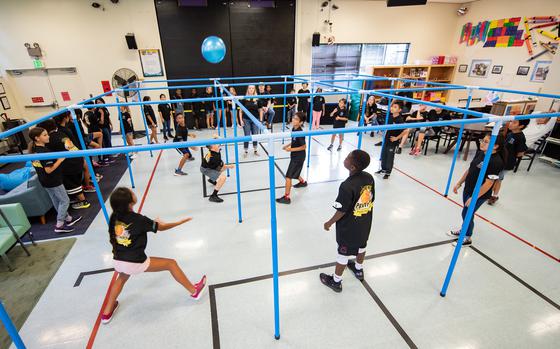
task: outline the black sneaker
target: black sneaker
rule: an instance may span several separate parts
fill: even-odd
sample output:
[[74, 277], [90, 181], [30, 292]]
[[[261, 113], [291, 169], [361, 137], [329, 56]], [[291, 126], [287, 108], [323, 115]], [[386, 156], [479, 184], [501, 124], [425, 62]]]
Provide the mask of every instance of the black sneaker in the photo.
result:
[[324, 273], [320, 273], [320, 279], [323, 284], [330, 288], [334, 291], [338, 293], [342, 292], [342, 282], [335, 282], [332, 275], [328, 275]]
[[382, 145], [382, 141], [378, 141], [380, 142], [375, 143], [375, 146], [381, 146]]
[[352, 271], [358, 280], [362, 281], [364, 280], [364, 276], [363, 269], [360, 270], [356, 269], [356, 266], [354, 261], [348, 261], [347, 267]]
[[385, 171], [382, 169], [381, 169], [377, 171], [376, 170], [375, 174], [385, 174]]
[[390, 175], [389, 173], [384, 173], [383, 179], [389, 179]]
[[70, 233], [74, 231], [74, 228], [70, 227], [66, 224], [62, 225], [64, 226], [59, 227], [55, 227], [54, 232], [57, 233]]
[[337, 149], [337, 151], [341, 151], [342, 150], [342, 146], [340, 144]]
[[209, 197], [209, 201], [219, 203], [223, 202], [225, 200], [221, 199], [218, 195], [212, 195]]
[[396, 154], [401, 154], [402, 152], [402, 148], [401, 147], [397, 147], [396, 152]]
[[307, 187], [308, 183], [305, 181], [303, 182], [299, 182], [293, 186], [295, 187], [293, 188], [300, 188]]
[[217, 183], [217, 182], [211, 179], [208, 179], [208, 182], [215, 186]]
[[333, 147], [332, 143], [331, 146], [330, 144], [327, 148], [328, 151], [331, 151]]
[[374, 137], [374, 132], [370, 132], [370, 137]]
[[285, 204], [289, 204], [291, 203], [291, 199], [285, 196], [280, 197], [282, 198], [277, 198], [276, 201], [278, 203]]
[[448, 235], [455, 238], [458, 238], [460, 234], [461, 230], [459, 229], [457, 230], [451, 230], [446, 234]]
[[66, 226], [71, 227], [74, 225], [82, 219], [82, 216], [74, 216], [70, 221], [66, 221], [65, 224]]

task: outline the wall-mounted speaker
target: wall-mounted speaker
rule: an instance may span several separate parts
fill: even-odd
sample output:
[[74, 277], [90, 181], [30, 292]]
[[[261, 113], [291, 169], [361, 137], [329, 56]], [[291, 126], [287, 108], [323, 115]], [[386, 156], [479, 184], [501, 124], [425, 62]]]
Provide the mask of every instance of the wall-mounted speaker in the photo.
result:
[[321, 37], [320, 33], [314, 33], [312, 37], [312, 46], [320, 46], [320, 35]]
[[126, 42], [129, 49], [137, 50], [138, 48], [136, 41], [135, 36], [133, 33], [129, 33], [125, 35]]
[[426, 5], [427, 1], [428, 0], [387, 0], [387, 6], [390, 7], [403, 6], [422, 5]]

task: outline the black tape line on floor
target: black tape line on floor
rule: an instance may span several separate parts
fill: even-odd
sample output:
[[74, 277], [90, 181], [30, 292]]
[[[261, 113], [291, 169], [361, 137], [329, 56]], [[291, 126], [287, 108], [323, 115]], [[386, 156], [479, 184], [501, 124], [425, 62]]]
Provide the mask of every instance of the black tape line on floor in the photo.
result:
[[80, 286], [82, 281], [85, 276], [98, 274], [112, 272], [115, 270], [112, 268], [105, 268], [107, 269], [102, 269], [84, 272], [81, 272], [78, 277], [73, 287], [78, 287]]

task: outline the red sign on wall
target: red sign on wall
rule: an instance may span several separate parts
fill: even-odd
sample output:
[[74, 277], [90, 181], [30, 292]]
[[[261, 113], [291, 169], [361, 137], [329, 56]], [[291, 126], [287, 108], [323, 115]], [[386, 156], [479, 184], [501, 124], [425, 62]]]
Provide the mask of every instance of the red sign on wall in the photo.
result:
[[71, 101], [71, 99], [69, 93], [69, 92], [64, 91], [62, 92], [61, 93], [61, 94], [63, 101]]
[[[101, 81], [102, 86], [104, 94], [106, 92], [108, 92], [112, 90], [112, 89], [109, 81]], [[109, 96], [113, 95], [111, 94], [107, 95]]]
[[44, 98], [42, 97], [31, 97], [33, 103], [44, 103]]

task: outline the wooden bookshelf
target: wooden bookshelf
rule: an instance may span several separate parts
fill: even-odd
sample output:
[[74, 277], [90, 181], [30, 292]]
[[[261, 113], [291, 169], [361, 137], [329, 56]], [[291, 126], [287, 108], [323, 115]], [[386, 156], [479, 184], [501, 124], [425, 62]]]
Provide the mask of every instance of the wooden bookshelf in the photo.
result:
[[[451, 83], [454, 76], [455, 68], [455, 64], [443, 64], [441, 65], [411, 65], [389, 66], [375, 66], [371, 68], [371, 74], [376, 76], [391, 77], [396, 77], [419, 81], [410, 83], [410, 87], [427, 87], [421, 82], [432, 82]], [[444, 102], [448, 100], [449, 90], [443, 90], [439, 91], [421, 91], [413, 93], [413, 98], [420, 100], [433, 101], [442, 101]], [[373, 89], [385, 89], [390, 88], [390, 81], [375, 81], [373, 85]], [[395, 87], [399, 89], [405, 88], [404, 83], [399, 81]]]

